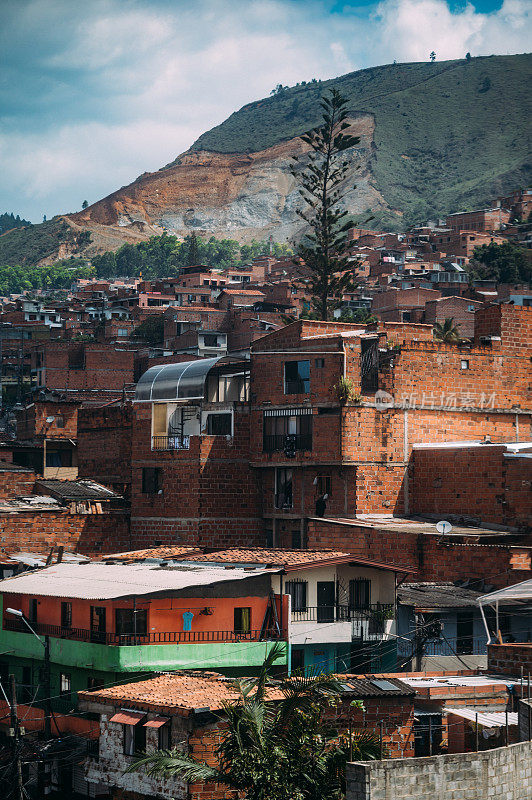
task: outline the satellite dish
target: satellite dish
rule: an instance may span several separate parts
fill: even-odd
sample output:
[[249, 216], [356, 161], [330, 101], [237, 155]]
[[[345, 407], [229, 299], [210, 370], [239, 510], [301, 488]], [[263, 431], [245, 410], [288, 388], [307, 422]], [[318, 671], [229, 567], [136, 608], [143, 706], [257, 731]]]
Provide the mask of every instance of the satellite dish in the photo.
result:
[[448, 534], [452, 530], [452, 526], [448, 521], [442, 520], [437, 523], [436, 527], [438, 532], [443, 535]]

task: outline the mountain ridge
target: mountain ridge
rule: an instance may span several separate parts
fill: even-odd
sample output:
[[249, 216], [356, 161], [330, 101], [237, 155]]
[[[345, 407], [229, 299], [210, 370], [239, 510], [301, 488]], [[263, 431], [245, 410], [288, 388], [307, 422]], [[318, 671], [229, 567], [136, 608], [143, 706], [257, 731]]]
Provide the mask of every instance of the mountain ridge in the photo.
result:
[[[289, 169], [292, 156], [302, 154], [300, 135], [320, 121], [319, 98], [334, 84], [348, 98], [353, 131], [361, 136], [361, 144], [350, 153], [352, 167], [346, 185], [346, 209], [360, 218], [373, 214], [372, 227], [399, 230], [415, 223], [484, 205], [530, 180], [530, 99], [528, 90], [532, 77], [532, 58], [530, 54], [510, 56], [489, 56], [456, 61], [382, 65], [354, 72], [324, 82], [310, 81], [247, 104], [198, 138], [187, 151], [154, 173], [146, 173], [81, 212], [62, 217], [75, 232], [90, 230], [92, 239], [84, 254], [115, 248], [125, 241], [134, 242], [165, 231], [182, 236], [192, 232], [247, 241], [271, 236], [278, 241], [292, 241], [302, 233], [296, 210], [298, 191]], [[7, 234], [0, 238], [0, 263], [5, 247]]]

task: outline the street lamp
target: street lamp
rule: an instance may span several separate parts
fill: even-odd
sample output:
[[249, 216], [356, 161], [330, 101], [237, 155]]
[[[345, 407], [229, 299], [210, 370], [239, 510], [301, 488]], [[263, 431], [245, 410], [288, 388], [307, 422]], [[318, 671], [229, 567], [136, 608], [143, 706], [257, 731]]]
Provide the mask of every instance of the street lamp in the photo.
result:
[[51, 738], [51, 687], [50, 664], [50, 644], [48, 635], [44, 635], [44, 641], [41, 639], [32, 627], [22, 611], [20, 609], [6, 608], [6, 613], [21, 619], [30, 631], [44, 648], [44, 682], [45, 696], [44, 703], [45, 717], [44, 721], [45, 725], [45, 734], [48, 739]]

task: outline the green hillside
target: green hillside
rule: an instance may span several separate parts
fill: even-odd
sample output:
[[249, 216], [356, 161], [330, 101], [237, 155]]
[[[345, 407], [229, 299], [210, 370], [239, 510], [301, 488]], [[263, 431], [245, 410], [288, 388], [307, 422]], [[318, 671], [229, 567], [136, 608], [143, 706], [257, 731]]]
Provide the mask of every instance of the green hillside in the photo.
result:
[[384, 224], [400, 227], [454, 211], [467, 210], [487, 203], [499, 194], [530, 183], [530, 89], [532, 74], [532, 55], [476, 57], [470, 60], [388, 65], [351, 73], [330, 81], [309, 83], [286, 89], [276, 95], [247, 105], [197, 140], [191, 148], [225, 152], [255, 152], [300, 134], [317, 124], [320, 115], [319, 98], [328, 86], [335, 85], [348, 97], [353, 112], [373, 113], [375, 120], [375, 149], [372, 166], [375, 184], [392, 210], [396, 211], [373, 221], [374, 227]]

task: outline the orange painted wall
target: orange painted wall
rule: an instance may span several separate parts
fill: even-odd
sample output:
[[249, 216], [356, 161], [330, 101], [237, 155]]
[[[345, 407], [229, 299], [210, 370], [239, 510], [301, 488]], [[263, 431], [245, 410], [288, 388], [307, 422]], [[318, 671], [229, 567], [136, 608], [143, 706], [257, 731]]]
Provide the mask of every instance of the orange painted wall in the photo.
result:
[[[234, 627], [234, 608], [239, 607], [251, 607], [251, 629], [256, 630], [261, 628], [267, 606], [268, 597], [253, 597], [223, 598], [162, 598], [146, 600], [137, 599], [136, 610], [148, 609], [148, 633], [159, 632], [183, 632], [183, 612], [190, 611], [195, 614], [192, 621], [192, 631], [232, 631]], [[90, 605], [106, 607], [106, 624], [107, 632], [115, 632], [115, 609], [134, 609], [134, 600], [106, 601], [91, 601], [65, 598], [62, 600], [72, 602], [72, 628], [90, 630]], [[34, 597], [38, 600], [37, 623], [61, 626], [61, 598]], [[4, 593], [4, 618], [14, 620], [13, 616], [5, 614], [5, 609], [9, 607], [21, 610], [28, 617], [30, 596], [9, 595]], [[200, 615], [200, 611], [208, 606], [214, 613], [207, 615]]]

